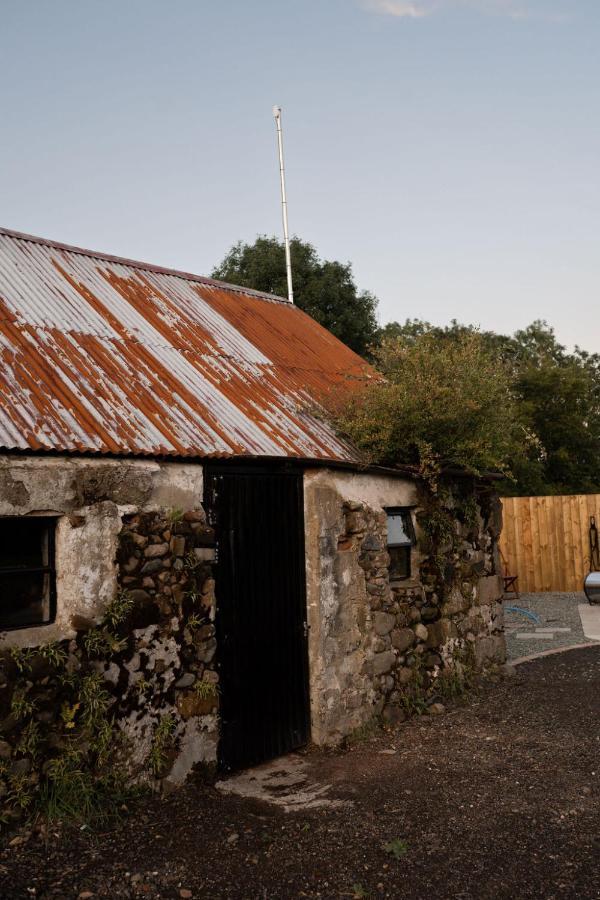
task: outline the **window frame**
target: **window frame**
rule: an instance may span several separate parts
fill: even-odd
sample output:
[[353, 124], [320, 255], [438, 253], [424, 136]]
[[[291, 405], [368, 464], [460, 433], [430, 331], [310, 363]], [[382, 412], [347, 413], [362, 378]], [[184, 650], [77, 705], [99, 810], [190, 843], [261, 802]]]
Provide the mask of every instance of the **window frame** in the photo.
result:
[[386, 526], [389, 526], [389, 518], [401, 516], [403, 522], [404, 530], [408, 535], [408, 540], [400, 542], [390, 542], [389, 537], [386, 545], [388, 550], [393, 549], [403, 549], [407, 551], [407, 575], [394, 575], [392, 578], [390, 558], [390, 580], [397, 581], [408, 581], [412, 576], [412, 557], [413, 549], [416, 545], [416, 536], [412, 513], [414, 507], [403, 506], [405, 507], [385, 507], [386, 519]]
[[2, 624], [2, 614], [0, 609], [0, 633], [43, 627], [54, 624], [56, 620], [57, 608], [56, 583], [56, 532], [57, 516], [0, 516], [0, 524], [12, 521], [25, 522], [44, 522], [47, 541], [47, 565], [25, 566], [0, 566], [0, 583], [3, 575], [34, 575], [39, 574], [48, 575], [49, 581], [47, 601], [48, 609], [48, 615], [41, 621], [8, 625]]

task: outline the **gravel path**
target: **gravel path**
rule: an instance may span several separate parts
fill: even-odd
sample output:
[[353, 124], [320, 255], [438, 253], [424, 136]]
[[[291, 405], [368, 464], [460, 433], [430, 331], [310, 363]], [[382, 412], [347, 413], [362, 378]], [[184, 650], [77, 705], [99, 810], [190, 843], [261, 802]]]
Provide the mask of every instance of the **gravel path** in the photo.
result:
[[442, 715], [417, 718], [351, 746], [346, 752], [310, 752], [301, 757], [309, 784], [329, 786], [327, 796], [346, 802], [341, 805], [286, 812], [281, 806], [235, 795], [224, 795], [212, 787], [192, 784], [162, 800], [154, 797], [139, 801], [119, 829], [100, 834], [54, 829], [44, 839], [34, 834], [22, 843], [0, 849], [0, 897], [10, 900], [90, 900], [98, 898], [187, 898], [213, 900], [286, 900], [293, 898], [389, 898], [411, 900], [506, 900], [600, 898], [600, 646], [547, 657], [518, 667], [512, 677], [485, 685], [469, 702]]
[[[547, 650], [589, 642], [589, 638], [584, 635], [578, 609], [578, 604], [587, 602], [584, 593], [548, 592], [521, 594], [520, 600], [511, 598], [504, 601], [505, 613], [505, 629], [507, 642], [508, 658], [512, 660]], [[570, 631], [554, 631], [553, 635], [544, 638], [532, 637], [525, 639], [516, 637], [520, 634], [535, 634], [540, 627], [547, 628], [569, 628]], [[507, 612], [506, 607], [516, 606], [537, 613], [541, 620], [540, 626], [521, 614]]]

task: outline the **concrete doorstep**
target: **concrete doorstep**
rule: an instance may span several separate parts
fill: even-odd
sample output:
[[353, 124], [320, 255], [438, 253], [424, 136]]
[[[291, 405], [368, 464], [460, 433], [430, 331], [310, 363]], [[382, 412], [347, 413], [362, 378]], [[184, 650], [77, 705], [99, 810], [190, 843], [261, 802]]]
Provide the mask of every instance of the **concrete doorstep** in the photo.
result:
[[231, 776], [216, 783], [216, 788], [221, 792], [258, 800], [281, 807], [285, 812], [289, 812], [320, 808], [327, 808], [331, 809], [352, 806], [352, 801], [328, 797], [332, 786], [328, 784], [320, 784], [310, 780], [306, 762], [299, 756], [292, 754]]

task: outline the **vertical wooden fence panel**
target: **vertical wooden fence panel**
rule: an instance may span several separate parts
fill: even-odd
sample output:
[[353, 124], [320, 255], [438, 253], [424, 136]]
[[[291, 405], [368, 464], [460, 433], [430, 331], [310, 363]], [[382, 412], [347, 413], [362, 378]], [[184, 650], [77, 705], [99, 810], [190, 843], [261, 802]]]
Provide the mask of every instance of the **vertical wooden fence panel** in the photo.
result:
[[594, 515], [600, 530], [600, 494], [590, 495], [502, 498], [504, 524], [500, 544], [501, 550], [506, 561], [508, 573], [518, 575], [520, 592], [567, 591], [581, 591], [584, 578], [589, 570], [589, 531], [590, 517]]

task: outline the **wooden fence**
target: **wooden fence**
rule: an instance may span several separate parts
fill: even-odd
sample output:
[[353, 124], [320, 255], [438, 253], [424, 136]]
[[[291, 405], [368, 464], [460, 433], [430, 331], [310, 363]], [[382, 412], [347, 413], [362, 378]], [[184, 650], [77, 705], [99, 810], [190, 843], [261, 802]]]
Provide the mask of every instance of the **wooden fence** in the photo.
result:
[[581, 591], [584, 578], [590, 567], [589, 533], [590, 516], [595, 516], [597, 526], [600, 530], [600, 494], [588, 495], [503, 498], [503, 529], [500, 541], [500, 547], [506, 561], [509, 574], [517, 574], [519, 590], [525, 592], [565, 591]]

